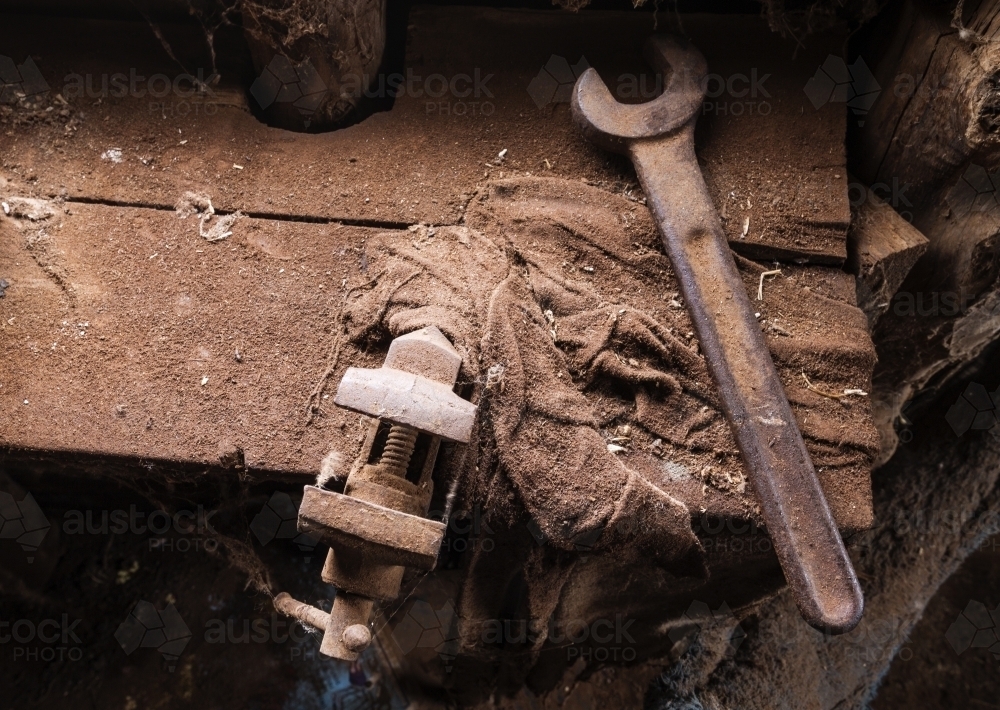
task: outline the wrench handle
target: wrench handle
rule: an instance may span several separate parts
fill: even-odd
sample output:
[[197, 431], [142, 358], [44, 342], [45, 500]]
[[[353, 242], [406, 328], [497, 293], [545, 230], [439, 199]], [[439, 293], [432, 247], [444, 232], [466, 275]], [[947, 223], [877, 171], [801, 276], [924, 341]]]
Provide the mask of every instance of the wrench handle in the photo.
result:
[[786, 579], [802, 616], [814, 627], [836, 633], [848, 632], [860, 621], [864, 603], [858, 580], [825, 498], [753, 310], [695, 156], [693, 120], [678, 131], [665, 136], [630, 141], [629, 151], [676, 275], [709, 369], [714, 379]]

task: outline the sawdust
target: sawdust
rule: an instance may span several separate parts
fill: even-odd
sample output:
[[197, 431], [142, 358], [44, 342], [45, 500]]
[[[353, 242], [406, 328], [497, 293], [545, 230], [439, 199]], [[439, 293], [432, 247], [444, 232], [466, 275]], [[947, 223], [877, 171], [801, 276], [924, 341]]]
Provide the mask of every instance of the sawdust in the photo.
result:
[[232, 227], [239, 218], [243, 216], [242, 212], [238, 211], [232, 214], [228, 215], [215, 220], [206, 231], [205, 225], [211, 222], [212, 217], [206, 214], [199, 222], [199, 235], [210, 242], [221, 241], [233, 235]]
[[56, 213], [49, 201], [39, 199], [10, 196], [2, 199], [2, 207], [4, 214], [17, 219], [26, 219], [35, 222], [47, 219]]
[[320, 465], [320, 470], [316, 480], [316, 486], [321, 488], [330, 483], [341, 483], [346, 481], [350, 468], [341, 452], [332, 449], [323, 459]]
[[[217, 219], [213, 222], [216, 213], [210, 197], [203, 193], [187, 191], [183, 195], [175, 206], [175, 212], [180, 219], [186, 219], [192, 216], [198, 215], [199, 235], [207, 241], [212, 242], [224, 240], [233, 234], [232, 227], [238, 219], [244, 216], [242, 212], [238, 211]], [[207, 231], [205, 225], [209, 225]]]
[[37, 264], [58, 286], [69, 299], [71, 304], [75, 304], [76, 296], [76, 290], [70, 279], [69, 273], [55, 245], [55, 240], [43, 229], [26, 234], [25, 241], [27, 249]]
[[0, 103], [0, 126], [8, 126], [14, 128], [33, 126], [61, 127], [63, 137], [70, 137], [79, 129], [86, 119], [86, 114], [66, 100], [61, 94], [47, 90], [41, 93], [19, 98], [14, 103]]
[[49, 220], [58, 214], [59, 210], [56, 204], [46, 200], [16, 196], [4, 196], [0, 201], [0, 207], [7, 219], [0, 218], [0, 234], [4, 233], [6, 225], [13, 225], [23, 236], [25, 248], [40, 268], [67, 298], [71, 307], [76, 305], [76, 288], [71, 279], [69, 270], [53, 236], [51, 230], [60, 226], [51, 224]]
[[184, 193], [175, 206], [175, 211], [179, 219], [185, 219], [194, 215], [206, 214], [211, 215], [215, 213], [210, 196], [203, 193], [189, 191]]

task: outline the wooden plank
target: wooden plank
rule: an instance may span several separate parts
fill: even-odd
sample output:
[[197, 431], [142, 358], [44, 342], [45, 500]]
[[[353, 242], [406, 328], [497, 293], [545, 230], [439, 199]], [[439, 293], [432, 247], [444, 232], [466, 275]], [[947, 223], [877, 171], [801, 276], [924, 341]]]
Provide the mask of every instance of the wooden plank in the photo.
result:
[[[157, 459], [218, 466], [242, 457], [247, 467], [294, 474], [313, 471], [328, 450], [328, 429], [343, 422], [354, 433], [358, 416], [334, 409], [316, 426], [305, 429], [306, 402], [326, 363], [332, 328], [342, 302], [341, 280], [357, 269], [354, 245], [364, 240], [367, 229], [243, 219], [236, 226], [242, 236], [211, 244], [198, 236], [198, 223], [158, 210], [76, 205], [47, 224], [29, 224], [23, 233], [12, 220], [0, 216], [0, 265], [11, 286], [0, 301], [0, 340], [5, 358], [0, 384], [0, 439], [5, 446], [43, 451], [77, 451], [110, 456]], [[41, 230], [48, 236], [28, 247]]]
[[[204, 103], [181, 97], [149, 98], [147, 82], [137, 81], [135, 96], [98, 96], [103, 75], [175, 76], [180, 72], [151, 39], [145, 45], [128, 37], [149, 32], [125, 23], [92, 23], [45, 18], [43, 25], [0, 28], [0, 37], [7, 53], [20, 58], [45, 47], [37, 63], [52, 88], [78, 87], [90, 74], [93, 96], [72, 99], [69, 118], [0, 131], [3, 172], [36, 195], [135, 205], [172, 206], [186, 189], [209, 193], [217, 208], [267, 216], [302, 216], [383, 224], [458, 223], [469, 200], [489, 179], [540, 174], [579, 179], [640, 196], [630, 164], [587, 145], [572, 124], [565, 98], [574, 65], [583, 58], [596, 67], [623, 100], [642, 100], [658, 83], [641, 56], [642, 41], [654, 30], [649, 13], [558, 13], [427, 7], [412, 10], [403, 91], [391, 112], [375, 114], [359, 125], [324, 135], [296, 134], [269, 128], [217, 96]], [[844, 104], [831, 101], [815, 109], [802, 89], [816, 69], [839, 44], [840, 38], [815, 38], [796, 55], [795, 43], [775, 36], [758, 17], [694, 15], [682, 18], [684, 29], [707, 56], [712, 75], [698, 133], [698, 148], [708, 183], [734, 247], [750, 257], [842, 264], [849, 218], [844, 149]], [[556, 95], [544, 87], [551, 72], [570, 71]], [[75, 131], [62, 126], [72, 119]]]
[[[438, 307], [442, 327], [461, 325], [467, 347], [483, 339], [485, 313], [475, 293], [505, 274], [504, 238], [522, 254], [608, 301], [655, 319], [690, 344], [690, 328], [665, 256], [657, 253], [658, 235], [642, 206], [575, 181], [531, 179], [498, 185], [471, 219], [495, 242], [467, 230], [433, 237], [427, 229], [390, 231], [335, 225], [240, 218], [228, 239], [210, 244], [199, 235], [199, 223], [168, 211], [95, 205], [48, 205], [54, 214], [43, 221], [0, 217], [0, 269], [10, 285], [0, 303], [0, 341], [5, 363], [0, 380], [0, 447], [228, 467], [239, 465], [266, 475], [314, 476], [324, 458], [334, 450], [346, 465], [362, 444], [359, 417], [333, 405], [333, 387], [348, 366], [379, 367], [385, 355], [384, 318], [428, 318]], [[841, 400], [820, 394], [867, 386], [873, 358], [864, 317], [853, 305], [853, 279], [838, 268], [791, 266], [763, 287], [764, 300], [756, 300], [762, 267], [745, 260], [744, 277], [838, 521], [846, 531], [863, 529], [871, 520], [868, 462], [874, 452], [866, 398]], [[663, 434], [644, 434], [625, 459], [693, 508], [739, 517], [753, 514], [752, 492], [738, 486], [741, 464], [708, 385], [707, 370], [695, 368], [685, 406], [701, 423], [688, 437], [659, 400], [646, 402], [647, 424]], [[635, 408], [605, 386], [594, 405], [609, 425]], [[657, 436], [669, 437], [661, 452], [690, 473], [678, 479], [649, 448]], [[569, 315], [559, 332], [572, 341]], [[389, 316], [383, 298], [397, 304]], [[703, 431], [708, 410], [714, 423]], [[473, 353], [468, 367], [481, 367]]]

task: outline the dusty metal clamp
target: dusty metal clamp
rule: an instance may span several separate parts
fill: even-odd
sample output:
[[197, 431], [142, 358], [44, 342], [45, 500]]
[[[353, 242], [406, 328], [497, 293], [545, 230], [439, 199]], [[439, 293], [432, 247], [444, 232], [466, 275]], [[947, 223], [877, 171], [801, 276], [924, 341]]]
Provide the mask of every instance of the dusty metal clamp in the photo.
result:
[[813, 626], [836, 633], [848, 631], [858, 623], [863, 611], [863, 595], [744, 288], [694, 152], [694, 125], [703, 101], [707, 65], [703, 55], [687, 42], [660, 34], [646, 42], [646, 59], [668, 78], [662, 96], [642, 105], [624, 105], [615, 100], [594, 69], [587, 69], [574, 86], [571, 103], [574, 119], [590, 140], [606, 148], [630, 156], [662, 236], [708, 365], [719, 391], [723, 409], [732, 428], [781, 566], [801, 614]]
[[394, 338], [381, 369], [348, 368], [333, 400], [339, 406], [376, 418], [370, 425], [363, 447], [349, 474], [343, 494], [306, 485], [298, 517], [298, 530], [326, 542], [330, 548], [322, 573], [323, 580], [338, 589], [330, 614], [280, 593], [273, 602], [279, 611], [325, 631], [320, 653], [344, 660], [355, 660], [373, 638], [368, 624], [375, 601], [390, 601], [398, 596], [405, 566], [427, 571], [434, 569], [446, 526], [426, 517], [433, 489], [432, 474], [441, 441], [469, 442], [477, 408], [453, 392], [463, 358], [437, 327], [429, 327]]

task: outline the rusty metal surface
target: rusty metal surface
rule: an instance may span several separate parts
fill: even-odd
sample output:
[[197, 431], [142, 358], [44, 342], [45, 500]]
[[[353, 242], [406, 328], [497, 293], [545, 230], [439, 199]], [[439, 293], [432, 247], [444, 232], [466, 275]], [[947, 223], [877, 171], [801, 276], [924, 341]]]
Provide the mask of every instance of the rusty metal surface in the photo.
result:
[[334, 401], [339, 406], [367, 415], [416, 428], [452, 441], [468, 443], [475, 419], [475, 406], [455, 395], [450, 387], [421, 376], [391, 368], [384, 367], [379, 369], [349, 368], [340, 384]]
[[[437, 327], [429, 326], [395, 337], [381, 369], [349, 368], [339, 386], [336, 403], [376, 417], [347, 480], [344, 494], [306, 485], [298, 516], [298, 531], [317, 537], [330, 546], [321, 578], [338, 589], [325, 627], [321, 653], [342, 660], [356, 660], [372, 639], [368, 625], [374, 600], [392, 600], [398, 595], [404, 567], [433, 571], [446, 530], [446, 524], [425, 518], [433, 486], [432, 475], [442, 436], [468, 443], [477, 408], [453, 393], [463, 357]], [[284, 602], [283, 613], [316, 615]], [[418, 437], [424, 444], [417, 453]]]
[[439, 522], [397, 511], [349, 496], [307, 485], [299, 513], [299, 531], [316, 537], [335, 548], [345, 545], [363, 547], [367, 557], [376, 564], [401, 565], [427, 570], [433, 568], [446, 527]]
[[325, 629], [327, 623], [328, 615], [321, 610], [308, 604], [296, 600], [283, 591], [275, 596], [273, 602], [275, 609], [287, 616], [293, 617], [314, 628], [321, 630]]
[[842, 633], [856, 626], [864, 609], [861, 589], [828, 506], [730, 252], [722, 225], [710, 198], [694, 152], [694, 128], [707, 64], [691, 44], [660, 34], [645, 45], [650, 63], [673, 69], [663, 95], [645, 105], [618, 106], [593, 68], [583, 74], [574, 87], [572, 107], [575, 119], [589, 137], [604, 146], [625, 152], [631, 157], [660, 230], [710, 370], [720, 392], [722, 406], [730, 422], [781, 565], [802, 616], [813, 626]]

